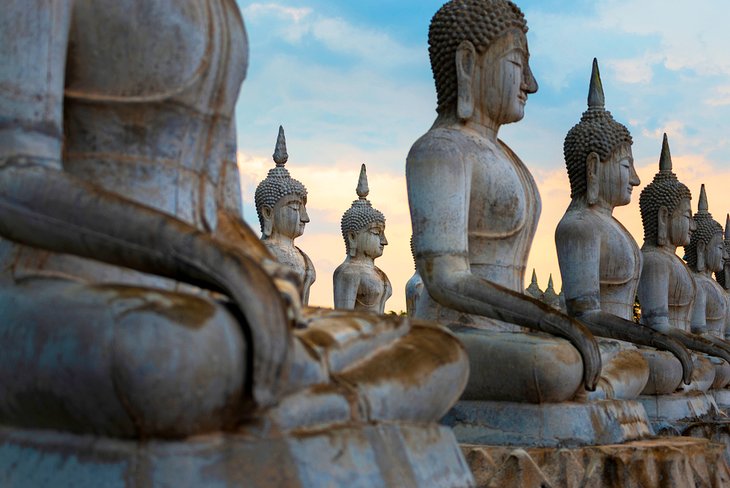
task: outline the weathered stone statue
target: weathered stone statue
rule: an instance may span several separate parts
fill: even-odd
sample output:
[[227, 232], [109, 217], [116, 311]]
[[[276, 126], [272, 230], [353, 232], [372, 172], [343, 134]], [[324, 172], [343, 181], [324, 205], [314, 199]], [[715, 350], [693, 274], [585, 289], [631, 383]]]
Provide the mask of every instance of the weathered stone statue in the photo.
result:
[[[697, 212], [693, 218], [696, 228], [691, 234], [690, 241], [685, 247], [685, 259], [693, 275], [696, 288], [696, 295], [690, 318], [691, 331], [717, 342], [724, 339], [727, 313], [727, 301], [723, 287], [712, 279], [712, 274], [723, 271], [724, 261], [728, 258], [723, 241], [723, 227], [709, 214], [708, 201], [704, 185], [702, 184]], [[730, 364], [718, 358], [715, 362], [715, 378], [711, 388], [724, 388], [730, 381]]]
[[[233, 127], [234, 106], [248, 63], [247, 35], [235, 1], [229, 0], [95, 0], [9, 0], [0, 13], [0, 271], [0, 484], [12, 486], [355, 486], [469, 486], [472, 480], [451, 432], [435, 424], [459, 396], [468, 375], [466, 355], [455, 337], [438, 326], [353, 312], [301, 309], [288, 291], [291, 271], [277, 263], [242, 219]], [[272, 210], [300, 213], [304, 207]]]
[[[405, 286], [406, 310], [408, 316], [412, 318], [418, 306], [418, 303], [424, 292], [424, 286], [423, 281], [416, 270], [409, 280], [407, 282]], [[413, 243], [413, 238], [411, 235], [410, 244], [411, 253], [414, 258], [414, 264], [415, 262]]]
[[310, 221], [306, 210], [307, 192], [303, 184], [291, 177], [285, 165], [288, 160], [284, 130], [280, 125], [273, 159], [276, 165], [258, 185], [255, 194], [255, 203], [262, 234], [261, 240], [278, 262], [289, 268], [296, 274], [302, 303], [308, 305], [310, 288], [316, 279], [316, 271], [310, 258], [294, 244], [294, 240], [303, 234], [305, 225]]
[[730, 256], [730, 214], [727, 214], [726, 219], [726, 223], [724, 233], [724, 241], [725, 253], [727, 257], [723, 262], [723, 268], [720, 272], [716, 272], [715, 275], [717, 281], [725, 291], [725, 295], [728, 300], [726, 319], [724, 330], [724, 336], [725, 340], [730, 340]]
[[[602, 336], [673, 350], [679, 359], [653, 354], [664, 359], [660, 366], [672, 368], [677, 375], [677, 384], [671, 387], [672, 392], [681, 380], [683, 365], [685, 382], [689, 383], [692, 370], [691, 359], [687, 350], [674, 340], [645, 326], [637, 326], [633, 321], [633, 306], [642, 266], [641, 253], [634, 239], [620, 222], [613, 217], [613, 208], [630, 203], [633, 188], [641, 183], [634, 169], [631, 147], [632, 139], [626, 127], [616, 121], [605, 107], [605, 99], [597, 62], [594, 58], [588, 98], [588, 108], [577, 125], [568, 132], [564, 145], [564, 155], [571, 187], [571, 203], [556, 229], [555, 239], [568, 313], [589, 325], [592, 331]], [[600, 340], [604, 370], [598, 391], [592, 397], [636, 399], [651, 378], [649, 365], [635, 346], [613, 340]]]
[[392, 287], [385, 273], [374, 264], [374, 260], [382, 255], [384, 246], [388, 244], [385, 234], [385, 217], [381, 212], [374, 208], [367, 199], [369, 191], [365, 164], [361, 170], [356, 191], [358, 198], [344, 214], [341, 220], [341, 229], [346, 248], [347, 255], [344, 262], [336, 269], [333, 276], [334, 298], [335, 309], [351, 309], [382, 314], [387, 300], [392, 294]]
[[[687, 245], [695, 225], [691, 212], [690, 191], [673, 173], [668, 141], [665, 134], [658, 171], [652, 182], [642, 190], [639, 201], [644, 231], [644, 241], [642, 252], [644, 262], [638, 288], [638, 296], [641, 307], [641, 320], [643, 324], [673, 336], [695, 351], [702, 352], [727, 360], [727, 350], [722, 344], [690, 333], [690, 318], [696, 294], [696, 287], [690, 270], [676, 254], [677, 247]], [[693, 354], [694, 371], [691, 384], [681, 388], [685, 392], [670, 395], [680, 384], [678, 376], [668, 368], [663, 369], [657, 364], [660, 358], [653, 358], [645, 354], [652, 365], [653, 377], [653, 387], [645, 390], [644, 394], [648, 395], [644, 404], [651, 418], [656, 422], [668, 422], [674, 430], [676, 421], [709, 413], [711, 406], [707, 404], [705, 395], [688, 395], [692, 391], [707, 391], [715, 379], [715, 369], [709, 359], [702, 354]]]

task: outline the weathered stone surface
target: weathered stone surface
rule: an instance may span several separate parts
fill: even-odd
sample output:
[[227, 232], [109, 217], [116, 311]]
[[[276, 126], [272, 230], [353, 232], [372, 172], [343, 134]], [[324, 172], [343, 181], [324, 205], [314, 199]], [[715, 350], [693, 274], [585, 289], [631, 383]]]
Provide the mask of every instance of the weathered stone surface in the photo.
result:
[[516, 449], [503, 447], [462, 445], [462, 449], [475, 476], [478, 487], [487, 488], [722, 488], [730, 485], [730, 472], [723, 458], [723, 446], [703, 439], [680, 437], [629, 442], [625, 444], [588, 447], [573, 449]]
[[620, 443], [644, 438], [653, 435], [645, 410], [640, 403], [633, 401], [606, 400], [582, 403], [568, 402], [535, 405], [526, 403], [500, 402], [479, 402], [459, 401], [441, 422], [452, 427], [460, 443], [530, 447], [575, 447], [579, 446]]
[[363, 425], [337, 428], [261, 439], [234, 433], [201, 436], [178, 442], [155, 440], [142, 442], [105, 439], [46, 431], [34, 431], [0, 428], [0, 484], [4, 487], [42, 486], [92, 488], [100, 486], [134, 488], [157, 486], [191, 487], [249, 487], [254, 488], [285, 487], [426, 487], [462, 488], [473, 485], [473, 478], [449, 430], [445, 427], [405, 424]]

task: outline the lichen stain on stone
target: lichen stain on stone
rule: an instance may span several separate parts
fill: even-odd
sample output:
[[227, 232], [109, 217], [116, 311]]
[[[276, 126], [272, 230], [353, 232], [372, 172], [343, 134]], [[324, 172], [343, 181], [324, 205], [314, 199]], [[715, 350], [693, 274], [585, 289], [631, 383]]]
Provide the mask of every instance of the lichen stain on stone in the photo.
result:
[[93, 287], [97, 290], [109, 294], [108, 302], [110, 307], [119, 306], [119, 301], [130, 301], [130, 306], [124, 308], [121, 315], [136, 314], [153, 314], [162, 316], [174, 323], [192, 329], [198, 329], [210, 322], [216, 312], [214, 304], [196, 296], [158, 290], [152, 290], [138, 287], [113, 285], [98, 285]]
[[454, 339], [436, 328], [415, 326], [411, 332], [394, 345], [377, 354], [362, 364], [342, 373], [341, 378], [353, 384], [370, 384], [394, 378], [398, 378], [398, 383], [404, 386], [417, 387], [426, 383], [433, 372], [444, 366], [459, 362], [464, 354], [463, 350]]

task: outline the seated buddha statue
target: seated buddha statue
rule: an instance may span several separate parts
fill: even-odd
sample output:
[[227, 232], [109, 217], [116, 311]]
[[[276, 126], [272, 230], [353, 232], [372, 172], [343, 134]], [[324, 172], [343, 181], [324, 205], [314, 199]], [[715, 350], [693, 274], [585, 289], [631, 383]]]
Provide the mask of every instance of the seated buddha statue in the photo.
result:
[[[405, 287], [406, 311], [408, 316], [413, 316], [417, 307], [418, 301], [423, 294], [424, 288], [423, 282], [420, 276], [416, 270], [406, 283]], [[413, 238], [411, 235], [410, 244], [411, 254], [415, 261], [413, 245]]]
[[452, 0], [443, 5], [432, 19], [429, 32], [429, 52], [438, 97], [437, 117], [429, 131], [415, 142], [407, 156], [406, 177], [413, 232], [413, 245], [417, 271], [426, 289], [418, 301], [414, 317], [438, 321], [455, 332], [468, 351], [471, 373], [462, 400], [505, 401], [528, 403], [561, 402], [572, 399], [581, 390], [595, 388], [602, 364], [597, 344], [589, 330], [579, 322], [523, 293], [523, 282], [528, 254], [537, 225], [541, 207], [537, 186], [526, 166], [497, 136], [501, 125], [521, 121], [528, 96], [539, 88], [530, 68], [525, 19], [518, 7], [507, 0]]
[[[691, 234], [690, 241], [685, 247], [685, 259], [693, 275], [696, 288], [696, 295], [690, 318], [691, 332], [718, 342], [724, 340], [727, 311], [727, 301], [723, 287], [712, 278], [712, 274], [722, 272], [727, 256], [723, 240], [723, 229], [720, 223], [714, 220], [709, 212], [707, 195], [704, 185], [701, 186], [698, 210], [693, 217], [696, 228]], [[711, 388], [717, 389], [725, 387], [730, 381], [730, 364], [717, 358], [714, 362], [715, 368], [715, 378]]]
[[725, 295], [728, 302], [727, 309], [726, 320], [724, 328], [724, 337], [726, 341], [730, 339], [730, 292], [727, 290], [730, 290], [730, 214], [727, 214], [726, 219], [726, 223], [724, 233], [724, 239], [725, 253], [727, 257], [723, 262], [723, 268], [720, 272], [716, 272], [715, 275], [716, 280], [725, 291]]
[[294, 244], [294, 240], [303, 234], [305, 225], [310, 221], [306, 210], [307, 192], [303, 184], [297, 180], [292, 178], [285, 166], [288, 159], [284, 129], [280, 126], [273, 158], [276, 166], [269, 171], [267, 177], [258, 184], [255, 194], [255, 203], [262, 234], [261, 240], [277, 261], [290, 269], [297, 277], [301, 301], [307, 306], [311, 286], [316, 279], [316, 272], [310, 257]]
[[[44, 466], [56, 466], [53, 451], [88, 459], [111, 443], [133, 453], [130, 471], [118, 474], [151, 485], [147, 475], [174, 476], [174, 472], [155, 472], [159, 440], [179, 455], [187, 473], [199, 467], [223, 475], [232, 457], [237, 477], [249, 459], [229, 443], [264, 438], [274, 441], [304, 426], [315, 437], [319, 429], [343, 424], [352, 428], [378, 421], [411, 422], [438, 429], [435, 423], [457, 399], [469, 374], [467, 356], [455, 336], [437, 325], [346, 311], [304, 309], [290, 296], [292, 272], [280, 264], [244, 222], [235, 153], [234, 106], [247, 69], [248, 45], [242, 17], [233, 0], [98, 0], [91, 2], [25, 0], [9, 2], [0, 13], [0, 35], [0, 240], [0, 440], [4, 448], [17, 441]], [[283, 133], [277, 163], [262, 197], [262, 223], [267, 237], [292, 240], [306, 220], [303, 190], [284, 173]], [[286, 456], [266, 442], [257, 445], [256, 463]], [[7, 467], [8, 457], [0, 456], [0, 471], [7, 476], [30, 471]], [[118, 467], [105, 457], [103, 464], [95, 464], [95, 476]], [[85, 463], [58, 462], [66, 475]], [[359, 453], [364, 439], [355, 435]]]
[[334, 304], [336, 309], [351, 309], [382, 314], [387, 300], [392, 294], [392, 287], [385, 273], [374, 264], [374, 260], [382, 255], [384, 246], [388, 244], [385, 234], [385, 217], [381, 212], [374, 208], [367, 198], [369, 191], [365, 164], [362, 164], [356, 191], [358, 198], [343, 215], [341, 221], [341, 229], [346, 248], [347, 255], [344, 262], [336, 269], [333, 276]]
[[625, 341], [667, 349], [674, 352], [679, 361], [666, 352], [657, 366], [673, 369], [681, 381], [683, 369], [685, 381], [689, 384], [692, 368], [689, 352], [675, 340], [646, 326], [638, 326], [632, 321], [634, 304], [642, 263], [639, 247], [627, 230], [613, 215], [614, 208], [630, 203], [633, 188], [640, 183], [633, 164], [631, 135], [625, 126], [617, 122], [605, 108], [605, 99], [597, 62], [594, 58], [588, 98], [588, 110], [584, 112], [579, 123], [570, 130], [565, 138], [564, 153], [571, 189], [571, 202], [556, 229], [555, 238], [567, 312], [589, 326], [596, 335], [622, 340], [599, 340], [604, 368], [598, 390], [588, 398], [636, 399], [644, 389], [650, 377], [650, 366], [637, 348]]
[[[691, 194], [688, 188], [678, 180], [673, 172], [668, 140], [665, 134], [659, 165], [659, 170], [652, 182], [642, 190], [639, 203], [644, 231], [644, 243], [642, 247], [643, 265], [638, 288], [638, 298], [641, 305], [641, 323], [675, 337], [692, 350], [728, 360], [726, 348], [690, 332], [690, 316], [696, 293], [696, 287], [690, 271], [685, 264], [676, 254], [677, 247], [688, 244], [691, 233], [695, 227], [691, 212]], [[714, 369], [710, 361], [703, 355], [693, 354], [694, 371], [691, 384], [682, 389], [689, 390], [707, 390], [714, 380]], [[675, 374], [656, 374], [653, 379], [654, 388], [643, 393], [661, 395], [669, 393], [681, 385]], [[653, 368], [657, 373], [661, 373], [660, 368]]]

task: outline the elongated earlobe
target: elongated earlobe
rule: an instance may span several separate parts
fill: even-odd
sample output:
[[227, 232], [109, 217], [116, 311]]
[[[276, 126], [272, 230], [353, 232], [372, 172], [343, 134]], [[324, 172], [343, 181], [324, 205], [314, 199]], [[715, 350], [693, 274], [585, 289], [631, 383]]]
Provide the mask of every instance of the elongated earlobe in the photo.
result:
[[273, 209], [268, 206], [262, 206], [261, 211], [263, 218], [263, 224], [262, 233], [264, 238], [267, 238], [271, 236], [273, 228]]
[[355, 257], [357, 253], [356, 242], [356, 234], [352, 231], [348, 231], [347, 235], [349, 246], [349, 256], [351, 257]]
[[586, 194], [587, 204], [590, 206], [594, 205], [598, 202], [599, 194], [599, 187], [598, 166], [600, 163], [600, 158], [597, 153], [592, 152], [587, 156], [586, 163], [586, 186], [587, 184]]
[[669, 214], [668, 210], [666, 206], [661, 206], [658, 210], [657, 217], [657, 246], [664, 246], [668, 244], [668, 236]]
[[468, 120], [473, 116], [474, 110], [473, 87], [473, 78], [476, 62], [476, 52], [473, 44], [469, 41], [462, 41], [458, 47], [455, 56], [457, 76], [457, 115], [460, 120], [464, 122]]
[[697, 255], [697, 271], [701, 272], [705, 271], [706, 267], [706, 261], [705, 257], [706, 249], [705, 243], [699, 240], [696, 247]]

